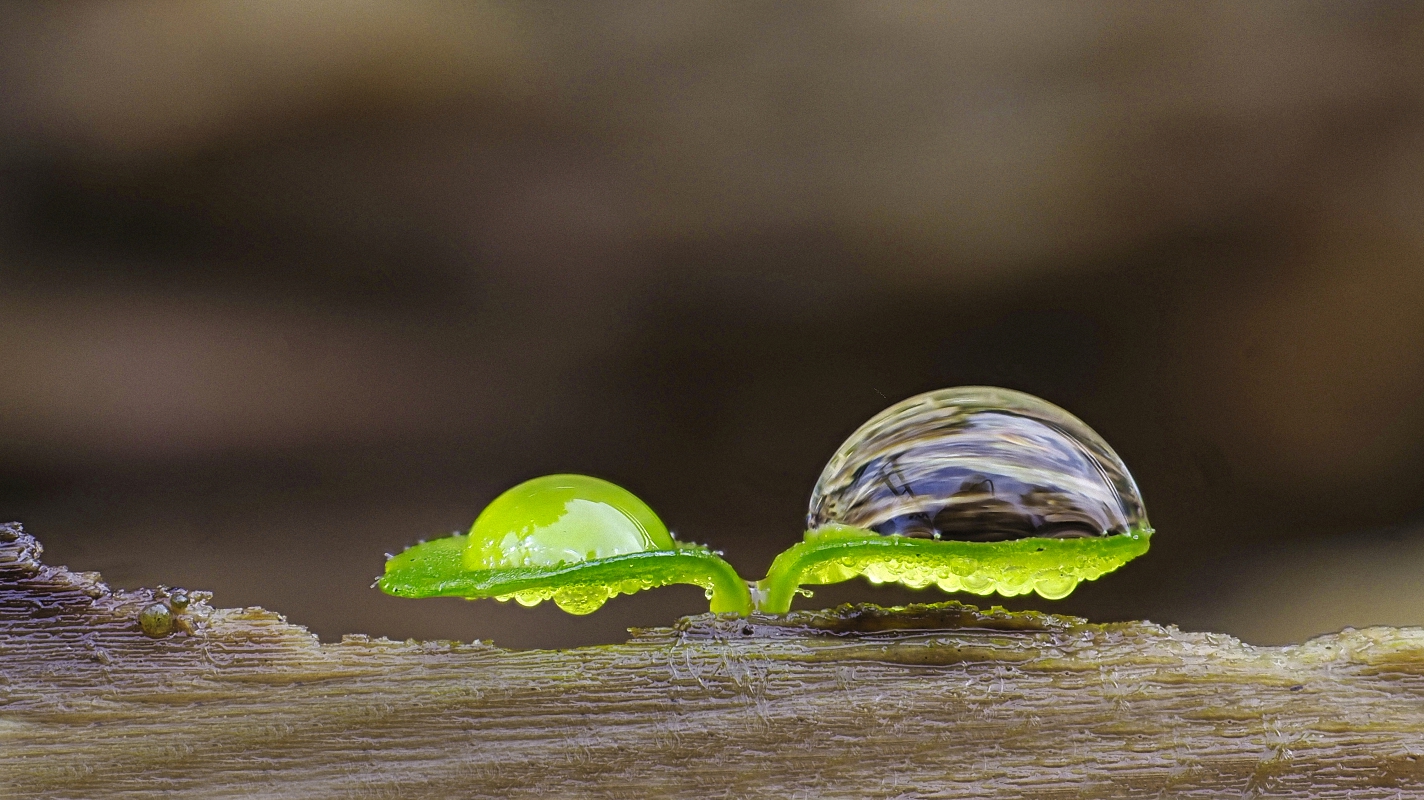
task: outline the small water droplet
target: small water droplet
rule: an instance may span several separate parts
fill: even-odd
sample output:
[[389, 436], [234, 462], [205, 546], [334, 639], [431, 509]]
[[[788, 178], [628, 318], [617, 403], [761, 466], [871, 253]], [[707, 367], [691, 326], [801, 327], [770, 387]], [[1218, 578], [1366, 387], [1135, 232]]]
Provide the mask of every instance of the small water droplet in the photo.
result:
[[[1141, 496], [1125, 465], [1101, 437], [1067, 411], [1029, 394], [994, 387], [959, 387], [922, 394], [893, 405], [867, 422], [842, 444], [824, 470], [812, 494], [807, 524], [811, 530], [833, 523], [903, 536], [968, 541], [1003, 541], [1033, 537], [1068, 538], [1108, 536], [1148, 528]], [[970, 592], [982, 589], [972, 576], [962, 582]]]
[[157, 602], [149, 605], [141, 610], [138, 617], [140, 626], [144, 634], [152, 638], [161, 638], [171, 633], [173, 626], [173, 617], [170, 609], [165, 603]]
[[[556, 605], [565, 612], [578, 615], [583, 615], [591, 613], [601, 608], [605, 602], [618, 594], [618, 589], [614, 588], [590, 585], [579, 585], [559, 589], [553, 595]], [[637, 587], [632, 589], [637, 592]]]

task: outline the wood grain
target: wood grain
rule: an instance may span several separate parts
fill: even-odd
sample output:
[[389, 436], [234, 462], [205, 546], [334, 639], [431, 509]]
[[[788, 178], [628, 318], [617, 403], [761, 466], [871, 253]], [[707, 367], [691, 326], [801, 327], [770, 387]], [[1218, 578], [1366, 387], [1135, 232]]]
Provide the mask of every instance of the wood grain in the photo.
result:
[[0, 795], [9, 798], [109, 798], [806, 797], [1312, 797], [1391, 798], [1424, 796], [1424, 629], [1353, 629], [1290, 647], [1251, 647], [1225, 635], [1188, 633], [1144, 622], [1100, 625], [1069, 617], [979, 609], [955, 603], [894, 609], [859, 606], [779, 617], [687, 617], [671, 627], [636, 632], [626, 644], [559, 651], [509, 651], [481, 643], [397, 642], [355, 636], [330, 645], [263, 609], [213, 609], [198, 593], [168, 635], [150, 639], [139, 626], [138, 613], [163, 598], [153, 591], [112, 592], [94, 575], [43, 565], [36, 540], [13, 525], [0, 526]]

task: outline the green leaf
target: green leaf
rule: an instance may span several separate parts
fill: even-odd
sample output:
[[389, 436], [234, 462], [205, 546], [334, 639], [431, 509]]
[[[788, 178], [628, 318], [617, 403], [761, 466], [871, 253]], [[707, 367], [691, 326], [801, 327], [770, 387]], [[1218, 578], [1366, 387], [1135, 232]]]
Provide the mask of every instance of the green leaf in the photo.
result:
[[636, 496], [607, 481], [580, 475], [551, 475], [525, 482], [503, 493], [481, 513], [468, 536], [457, 535], [418, 544], [389, 559], [377, 585], [386, 593], [403, 597], [453, 596], [517, 601], [527, 606], [551, 599], [563, 610], [579, 615], [593, 612], [614, 596], [677, 583], [698, 585], [706, 590], [712, 611], [746, 614], [753, 610], [748, 586], [729, 565], [706, 547], [676, 542], [656, 514]]
[[1097, 579], [1147, 551], [1152, 531], [1144, 528], [1106, 537], [1060, 538], [1029, 538], [998, 542], [973, 542], [916, 538], [881, 534], [847, 526], [831, 525], [805, 534], [805, 540], [778, 555], [766, 577], [755, 585], [758, 610], [770, 613], [787, 613], [796, 590], [803, 584], [828, 584], [863, 576], [875, 583], [896, 582], [916, 589], [935, 585], [943, 590], [1012, 596], [1035, 591], [1047, 599], [1059, 599], [1070, 594], [1080, 581]]

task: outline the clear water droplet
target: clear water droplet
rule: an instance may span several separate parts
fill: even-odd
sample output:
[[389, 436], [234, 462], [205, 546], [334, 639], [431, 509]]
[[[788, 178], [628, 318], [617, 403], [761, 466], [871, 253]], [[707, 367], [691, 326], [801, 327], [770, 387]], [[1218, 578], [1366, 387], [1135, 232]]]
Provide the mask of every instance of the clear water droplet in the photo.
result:
[[[813, 492], [807, 524], [812, 531], [830, 524], [847, 525], [886, 534], [965, 541], [1003, 541], [1035, 537], [1065, 538], [1106, 536], [1149, 528], [1140, 494], [1125, 465], [1101, 437], [1067, 411], [1031, 395], [995, 387], [958, 387], [923, 394], [898, 403], [869, 420], [841, 445], [825, 468]], [[979, 591], [972, 578], [962, 581], [966, 590]]]

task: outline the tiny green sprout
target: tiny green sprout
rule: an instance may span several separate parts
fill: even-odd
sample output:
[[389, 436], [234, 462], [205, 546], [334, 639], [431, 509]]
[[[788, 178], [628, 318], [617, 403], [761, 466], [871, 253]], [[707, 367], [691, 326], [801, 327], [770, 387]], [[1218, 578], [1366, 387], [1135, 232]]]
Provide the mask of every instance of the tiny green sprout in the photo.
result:
[[675, 541], [664, 524], [642, 500], [615, 484], [590, 476], [563, 474], [536, 478], [509, 489], [486, 507], [468, 533], [420, 543], [389, 559], [377, 585], [388, 594], [404, 597], [448, 596], [513, 600], [529, 607], [550, 598], [564, 611], [576, 614], [592, 613], [614, 596], [678, 583], [699, 585], [707, 592], [712, 612], [751, 613], [749, 587], [726, 562], [704, 546]]
[[1139, 491], [1121, 459], [1091, 428], [1061, 408], [1021, 392], [991, 387], [957, 387], [915, 396], [885, 409], [854, 432], [827, 463], [813, 491], [803, 540], [776, 556], [766, 577], [749, 587], [726, 562], [703, 546], [676, 542], [652, 510], [634, 495], [607, 481], [580, 475], [553, 475], [528, 481], [503, 493], [482, 512], [469, 533], [421, 543], [390, 559], [377, 585], [389, 594], [405, 597], [453, 596], [517, 601], [528, 606], [549, 599], [570, 613], [587, 614], [618, 594], [675, 583], [702, 585], [714, 612], [787, 612], [800, 586], [841, 582], [861, 575], [873, 582], [1011, 596], [1035, 592], [1048, 600], [1068, 596], [1081, 581], [1096, 579], [1146, 552], [1152, 533]]

